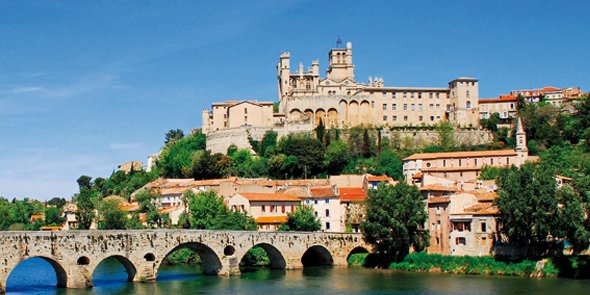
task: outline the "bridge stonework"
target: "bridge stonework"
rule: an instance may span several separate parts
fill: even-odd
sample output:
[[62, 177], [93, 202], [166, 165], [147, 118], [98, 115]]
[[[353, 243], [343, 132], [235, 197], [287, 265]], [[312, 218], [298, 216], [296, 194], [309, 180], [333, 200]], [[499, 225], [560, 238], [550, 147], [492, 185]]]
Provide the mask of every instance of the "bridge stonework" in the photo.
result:
[[92, 286], [92, 275], [97, 266], [105, 259], [113, 257], [121, 261], [129, 276], [129, 281], [156, 281], [158, 269], [165, 257], [179, 248], [189, 248], [197, 252], [202, 259], [204, 274], [225, 276], [239, 274], [239, 263], [248, 250], [257, 245], [266, 250], [273, 268], [298, 269], [304, 266], [304, 255], [319, 264], [338, 266], [347, 266], [348, 255], [357, 249], [370, 250], [370, 246], [365, 244], [360, 234], [347, 233], [297, 232], [208, 231], [202, 230], [128, 230], [126, 231], [74, 231], [52, 232], [8, 232], [0, 233], [0, 293], [4, 293], [9, 274], [20, 262], [33, 257], [43, 258], [51, 264], [57, 275], [58, 287], [77, 288], [87, 288]]

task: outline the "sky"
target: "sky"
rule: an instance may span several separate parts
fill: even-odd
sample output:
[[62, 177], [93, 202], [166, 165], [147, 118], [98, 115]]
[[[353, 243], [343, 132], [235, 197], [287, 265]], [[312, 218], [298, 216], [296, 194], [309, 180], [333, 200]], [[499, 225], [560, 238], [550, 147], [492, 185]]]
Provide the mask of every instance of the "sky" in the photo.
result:
[[277, 101], [276, 65], [280, 52], [289, 51], [293, 68], [302, 62], [306, 68], [315, 59], [320, 60], [320, 71], [325, 73], [328, 53], [338, 38], [352, 42], [356, 82], [366, 82], [369, 76], [382, 76], [386, 86], [446, 87], [448, 82], [460, 76], [478, 77], [480, 98], [494, 97], [512, 90], [545, 86], [590, 88], [590, 1], [346, 1], [20, 1], [0, 0], [0, 195], [10, 199], [27, 197], [41, 199], [56, 197], [70, 198], [77, 190], [76, 179], [81, 175], [108, 177], [119, 164], [129, 161], [146, 162], [147, 156], [158, 151], [168, 130], [179, 128], [187, 132], [201, 126], [201, 111], [215, 101], [256, 99], [262, 101]]

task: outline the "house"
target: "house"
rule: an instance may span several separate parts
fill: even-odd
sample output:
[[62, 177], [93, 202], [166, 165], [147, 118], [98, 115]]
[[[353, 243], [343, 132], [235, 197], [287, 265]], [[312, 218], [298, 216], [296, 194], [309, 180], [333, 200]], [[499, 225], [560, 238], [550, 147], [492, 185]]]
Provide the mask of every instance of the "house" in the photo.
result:
[[141, 171], [143, 168], [143, 164], [140, 162], [134, 161], [130, 161], [117, 166], [118, 171], [123, 171], [129, 173], [127, 172], [136, 171]]
[[287, 221], [287, 213], [295, 211], [295, 208], [301, 204], [301, 199], [291, 195], [283, 193], [237, 193], [228, 200], [227, 206], [233, 211], [247, 214], [253, 217], [258, 225], [258, 229], [264, 231], [271, 231], [278, 230], [279, 226]]
[[338, 189], [339, 195], [340, 203], [344, 210], [345, 218], [345, 223], [348, 231], [356, 232], [360, 232], [360, 225], [362, 221], [365, 217], [365, 207], [364, 203], [367, 197], [367, 192], [364, 188], [352, 187], [342, 187]]
[[334, 187], [330, 186], [326, 187], [314, 187], [309, 189], [310, 197], [304, 200], [304, 205], [312, 207], [315, 215], [319, 220], [321, 224], [321, 230], [335, 232], [345, 232], [345, 215], [342, 209], [339, 196]]

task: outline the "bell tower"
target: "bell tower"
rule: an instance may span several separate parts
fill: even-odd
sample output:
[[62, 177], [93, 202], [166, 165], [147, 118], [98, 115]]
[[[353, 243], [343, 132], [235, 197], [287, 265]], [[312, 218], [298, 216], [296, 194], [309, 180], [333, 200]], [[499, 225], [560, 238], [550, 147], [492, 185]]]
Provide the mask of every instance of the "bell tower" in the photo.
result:
[[516, 127], [516, 145], [515, 149], [516, 153], [516, 165], [519, 166], [525, 163], [528, 157], [528, 150], [527, 145], [526, 134], [523, 128], [522, 122], [520, 117], [517, 118]]
[[329, 54], [329, 66], [327, 70], [327, 78], [331, 80], [336, 82], [340, 82], [347, 79], [354, 82], [354, 66], [352, 62], [352, 42], [346, 42], [346, 48], [342, 48], [342, 42], [339, 37], [336, 43], [337, 47], [332, 49]]

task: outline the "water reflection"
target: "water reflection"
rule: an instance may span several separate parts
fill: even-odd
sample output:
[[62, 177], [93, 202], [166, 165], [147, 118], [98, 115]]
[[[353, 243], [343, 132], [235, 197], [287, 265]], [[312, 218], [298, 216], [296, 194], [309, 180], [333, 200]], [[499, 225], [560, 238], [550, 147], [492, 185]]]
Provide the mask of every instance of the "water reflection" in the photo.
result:
[[94, 275], [95, 287], [90, 289], [56, 289], [56, 278], [54, 270], [45, 260], [37, 258], [25, 261], [14, 270], [8, 281], [8, 294], [57, 294], [61, 295], [118, 294], [171, 294], [175, 295], [194, 294], [300, 294], [304, 295], [325, 294], [478, 294], [486, 295], [505, 294], [585, 294], [590, 288], [590, 280], [547, 279], [508, 277], [474, 276], [401, 272], [360, 268], [309, 267], [302, 270], [282, 270], [260, 269], [243, 272], [240, 276], [228, 277], [205, 276], [200, 274], [202, 270], [198, 267], [185, 265], [179, 266], [161, 266], [158, 275], [158, 283], [139, 283], [127, 282], [127, 274], [124, 267], [116, 260], [110, 260], [100, 265]]

